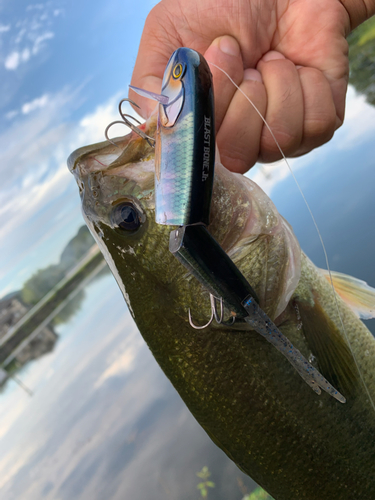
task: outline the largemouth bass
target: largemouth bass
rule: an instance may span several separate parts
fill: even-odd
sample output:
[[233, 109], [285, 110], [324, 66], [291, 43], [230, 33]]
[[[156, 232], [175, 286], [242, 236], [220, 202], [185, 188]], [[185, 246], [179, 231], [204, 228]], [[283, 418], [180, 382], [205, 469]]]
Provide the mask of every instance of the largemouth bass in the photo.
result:
[[[372, 306], [360, 304], [371, 292], [354, 279], [339, 275], [336, 280], [352, 304], [351, 308], [338, 296], [334, 297], [332, 288], [325, 276], [301, 250], [290, 226], [278, 213], [272, 202], [254, 182], [242, 176], [228, 172], [217, 160], [216, 165], [209, 231], [222, 246], [254, 288], [262, 308], [294, 345], [347, 398], [344, 405], [324, 392], [319, 396], [313, 392], [283, 356], [258, 334], [250, 329], [235, 329], [213, 324], [203, 330], [195, 330], [189, 324], [187, 311], [190, 307], [197, 323], [204, 323], [211, 311], [208, 293], [168, 251], [170, 227], [155, 223], [154, 170], [154, 150], [147, 142], [133, 132], [124, 138], [115, 139], [115, 145], [106, 142], [79, 149], [69, 157], [69, 166], [79, 185], [84, 217], [112, 271], [141, 333], [159, 364], [197, 420], [216, 444], [245, 472], [261, 485], [277, 500], [341, 500], [348, 499], [373, 500], [375, 496], [375, 413], [369, 397], [375, 400], [375, 340], [353, 310], [362, 308], [362, 313]], [[142, 128], [148, 136], [155, 136], [156, 119], [152, 117]], [[345, 338], [344, 327], [361, 374], [361, 378]]]

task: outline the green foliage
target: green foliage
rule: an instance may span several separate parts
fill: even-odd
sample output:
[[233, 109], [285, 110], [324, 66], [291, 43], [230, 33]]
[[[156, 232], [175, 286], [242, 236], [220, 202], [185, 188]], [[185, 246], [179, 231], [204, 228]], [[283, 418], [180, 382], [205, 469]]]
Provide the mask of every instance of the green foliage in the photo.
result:
[[266, 491], [259, 487], [258, 488], [251, 493], [252, 494], [247, 495], [242, 499], [244, 500], [274, 500]]
[[348, 40], [350, 49], [354, 49], [356, 47], [363, 45], [375, 37], [375, 31], [374, 33], [375, 25], [375, 18], [372, 17], [360, 25], [349, 35]]
[[368, 103], [375, 105], [375, 45], [374, 41], [375, 37], [375, 17], [373, 17], [361, 25], [348, 37], [349, 47], [350, 76], [349, 81], [355, 88], [360, 93], [364, 94]]
[[82, 226], [74, 237], [68, 243], [62, 252], [59, 264], [51, 265], [43, 269], [36, 271], [24, 284], [21, 294], [21, 298], [26, 305], [34, 305], [46, 295], [65, 275], [87, 252], [94, 244], [94, 240], [86, 226]]
[[201, 471], [196, 474], [199, 478], [203, 479], [203, 481], [199, 483], [198, 483], [197, 487], [200, 491], [202, 498], [207, 498], [208, 494], [208, 488], [214, 488], [216, 483], [212, 483], [214, 482], [208, 480], [208, 479], [211, 475], [207, 466], [204, 466]]
[[84, 290], [80, 290], [74, 298], [74, 300], [70, 300], [62, 310], [53, 318], [52, 323], [55, 326], [62, 323], [65, 323], [71, 319], [74, 315], [80, 308], [83, 300], [85, 296]]
[[370, 41], [374, 40], [375, 38], [375, 23], [372, 18], [371, 24], [368, 27], [367, 31], [366, 31], [363, 33], [358, 41], [358, 45], [360, 46], [364, 45]]
[[25, 283], [21, 292], [21, 299], [27, 304], [34, 305], [60, 281], [64, 276], [64, 271], [57, 265], [51, 265], [46, 268], [36, 271]]
[[86, 226], [81, 226], [77, 233], [68, 243], [62, 253], [60, 259], [60, 266], [66, 270], [70, 269], [81, 259], [94, 244], [95, 242], [91, 234]]
[[[204, 466], [200, 472], [196, 473], [197, 476], [203, 480], [197, 484], [197, 488], [200, 492], [202, 498], [208, 498], [209, 488], [214, 488], [216, 484], [208, 479], [211, 475], [207, 466]], [[267, 492], [260, 487], [259, 487], [251, 493], [244, 496], [242, 500], [275, 500]]]

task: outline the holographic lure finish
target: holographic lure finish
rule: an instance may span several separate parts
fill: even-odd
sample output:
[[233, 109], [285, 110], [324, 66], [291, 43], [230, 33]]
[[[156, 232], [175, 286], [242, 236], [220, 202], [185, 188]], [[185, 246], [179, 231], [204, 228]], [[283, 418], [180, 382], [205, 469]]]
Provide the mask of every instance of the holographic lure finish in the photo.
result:
[[186, 48], [180, 48], [173, 53], [166, 68], [162, 84], [161, 95], [169, 97], [168, 104], [159, 103], [159, 113], [155, 157], [155, 183], [156, 223], [179, 226], [198, 223], [208, 224], [213, 182], [215, 146], [214, 113], [214, 101], [211, 72], [205, 59], [196, 51]]

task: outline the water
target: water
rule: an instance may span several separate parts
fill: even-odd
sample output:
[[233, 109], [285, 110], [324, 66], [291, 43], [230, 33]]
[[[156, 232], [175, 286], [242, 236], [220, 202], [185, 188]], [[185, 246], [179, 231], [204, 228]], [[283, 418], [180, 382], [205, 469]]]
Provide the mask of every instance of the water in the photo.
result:
[[[187, 500], [199, 498], [197, 471], [208, 465], [215, 488], [209, 491], [208, 499], [239, 499], [256, 484], [243, 474], [210, 440], [188, 411], [156, 363], [137, 330], [112, 275], [103, 273], [86, 287], [79, 308], [71, 311], [54, 330], [58, 336], [52, 351], [27, 363], [16, 373], [28, 391], [9, 378], [0, 392], [0, 497], [6, 499], [120, 499]], [[45, 11], [50, 23], [44, 27], [54, 34], [33, 60], [35, 65], [27, 69], [26, 62], [10, 72], [3, 81], [6, 103], [0, 127], [0, 149], [8, 154], [7, 189], [0, 192], [2, 204], [9, 203], [0, 214], [3, 229], [0, 283], [2, 294], [18, 289], [37, 269], [58, 261], [62, 248], [81, 224], [78, 191], [64, 164], [66, 156], [75, 148], [101, 139], [104, 128], [116, 115], [117, 95], [126, 93], [125, 79], [129, 80], [143, 21], [153, 2], [145, 2], [140, 11], [122, 9], [122, 4], [112, 0], [103, 11], [97, 2], [55, 5], [55, 10], [65, 9], [63, 14]], [[375, 286], [375, 268], [372, 261], [375, 250], [375, 205], [373, 193], [375, 182], [375, 110], [352, 87], [348, 93], [347, 121], [330, 143], [307, 156], [291, 163], [315, 215], [326, 245], [332, 269], [354, 275]], [[322, 249], [307, 211], [284, 165], [255, 169], [251, 174], [270, 194], [279, 210], [293, 226], [303, 249], [316, 264], [325, 267]], [[16, 12], [5, 11], [4, 22], [9, 22], [9, 40], [4, 42], [10, 53], [12, 49], [11, 29], [18, 19], [31, 19], [26, 3]], [[370, 70], [360, 81], [362, 92], [368, 91], [364, 82], [375, 72]], [[18, 154], [9, 149], [16, 137]], [[72, 51], [72, 31], [79, 34]], [[375, 334], [375, 321], [368, 321], [368, 325]], [[99, 57], [105, 62], [98, 68], [96, 63]], [[110, 60], [123, 61], [113, 67]], [[27, 153], [27, 162], [19, 151]], [[122, 30], [125, 23], [132, 29]], [[62, 80], [67, 87], [58, 87]]]

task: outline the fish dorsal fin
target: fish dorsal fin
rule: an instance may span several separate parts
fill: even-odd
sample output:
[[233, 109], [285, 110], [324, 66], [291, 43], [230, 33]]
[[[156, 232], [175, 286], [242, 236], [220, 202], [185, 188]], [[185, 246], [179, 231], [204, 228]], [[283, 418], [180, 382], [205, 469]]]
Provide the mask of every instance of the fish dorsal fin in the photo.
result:
[[[366, 282], [345, 274], [331, 271], [332, 281], [336, 292], [353, 312], [361, 319], [369, 319], [375, 317], [375, 289], [369, 286]], [[328, 281], [331, 282], [329, 273], [325, 270], [321, 269], [319, 270]]]
[[310, 349], [318, 364], [318, 369], [329, 382], [347, 397], [348, 395], [352, 393], [358, 381], [358, 375], [354, 360], [349, 347], [344, 338], [334, 323], [328, 316], [317, 300], [313, 306], [304, 302], [298, 302], [298, 309], [302, 322], [302, 326], [305, 338]]

